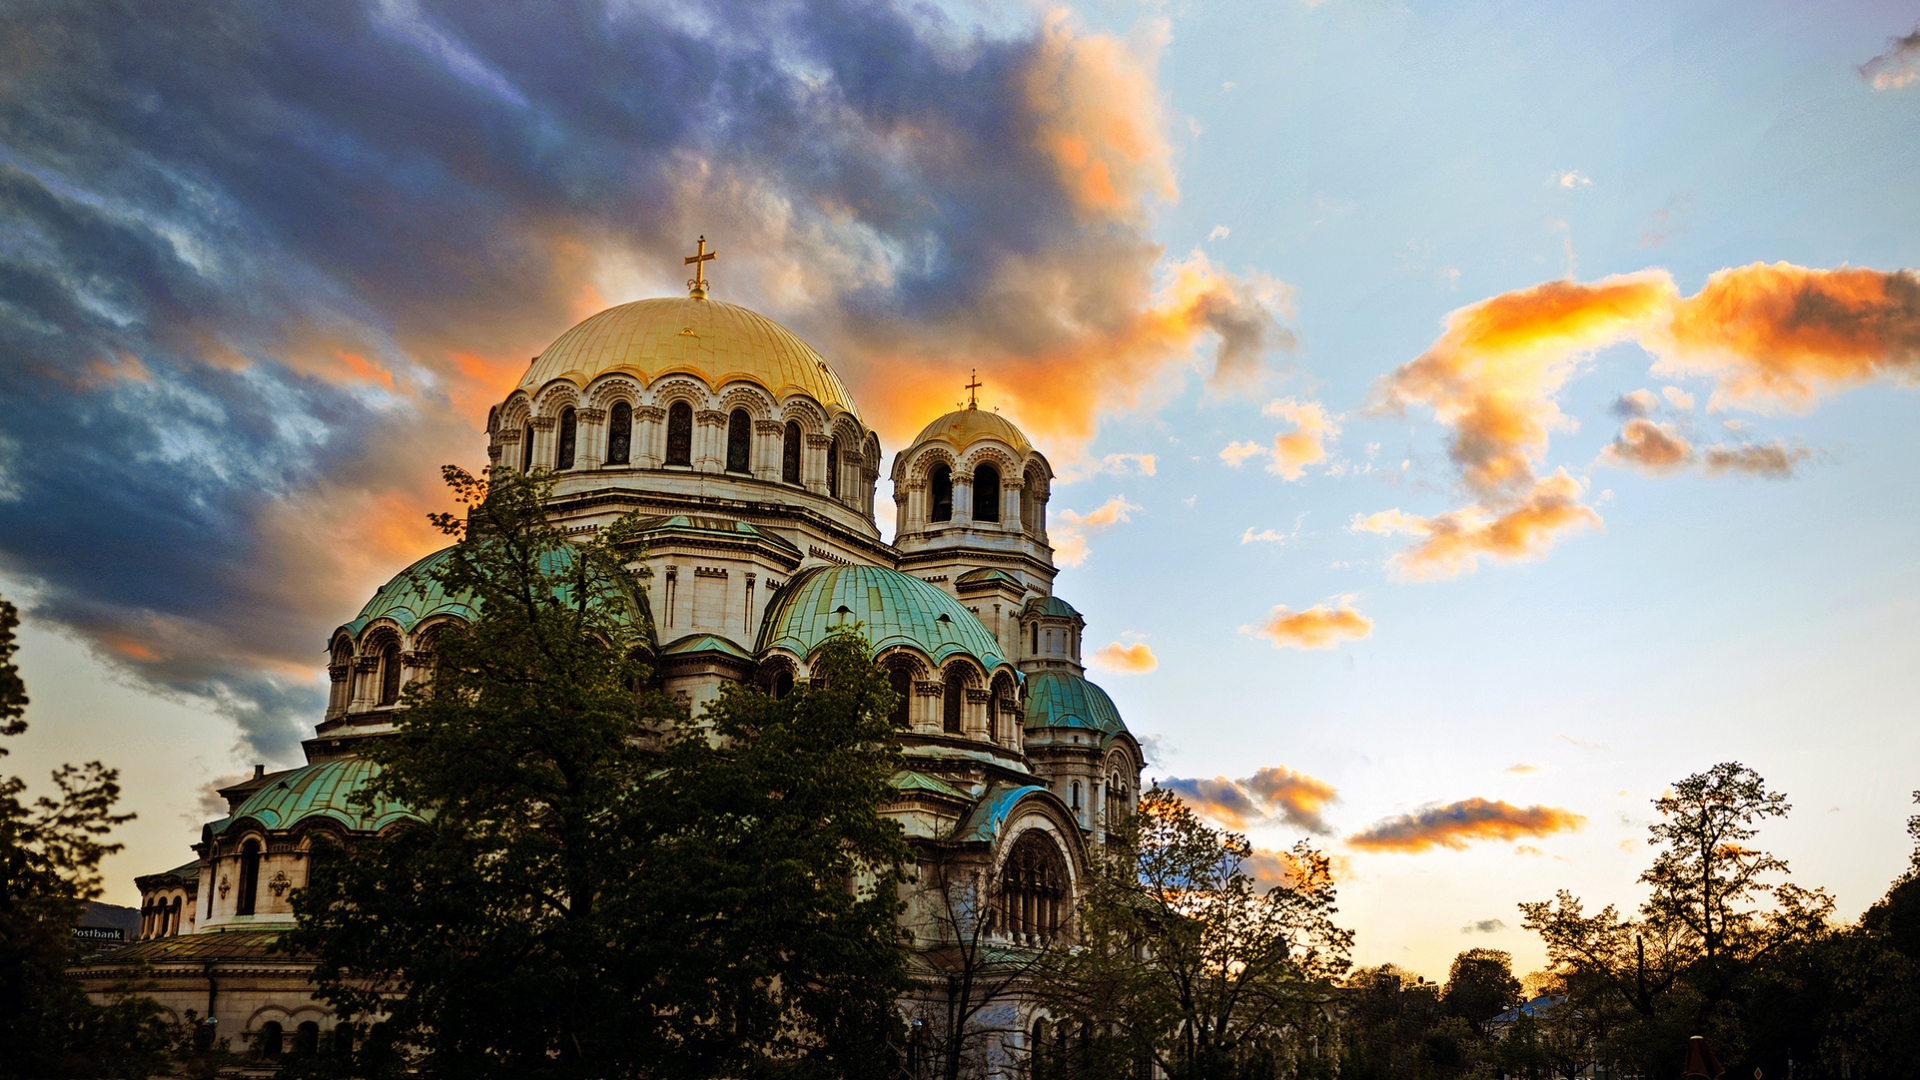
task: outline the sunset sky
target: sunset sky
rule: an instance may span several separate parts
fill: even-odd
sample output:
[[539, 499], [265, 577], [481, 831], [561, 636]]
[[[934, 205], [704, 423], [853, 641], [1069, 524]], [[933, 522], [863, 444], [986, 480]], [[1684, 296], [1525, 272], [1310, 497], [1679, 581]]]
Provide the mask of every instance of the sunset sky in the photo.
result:
[[1795, 808], [1759, 838], [1854, 918], [1906, 864], [1909, 793], [1920, 786], [1920, 424], [1920, 65], [1920, 9], [1911, 3], [1548, 5], [1344, 1], [1150, 4], [622, 3], [552, 8], [387, 0], [363, 5], [15, 6], [0, 42], [0, 590], [28, 613], [20, 660], [34, 703], [5, 767], [39, 783], [57, 762], [97, 757], [121, 768], [131, 810], [105, 898], [137, 904], [131, 877], [188, 861], [211, 787], [259, 763], [290, 767], [324, 704], [324, 637], [399, 568], [435, 546], [441, 463], [484, 464], [484, 415], [549, 341], [604, 306], [678, 291], [695, 235], [719, 248], [712, 295], [768, 313], [814, 343], [848, 381], [889, 456], [980, 373], [983, 400], [1023, 426], [1061, 472], [1051, 506], [1061, 594], [1086, 614], [1095, 672], [1149, 748], [1150, 773], [1272, 851], [1312, 835], [1333, 854], [1357, 957], [1439, 977], [1460, 948], [1507, 948], [1525, 972], [1543, 960], [1514, 905], [1569, 888], [1592, 904], [1637, 904], [1650, 802], [1671, 781], [1729, 759], [1755, 767]]

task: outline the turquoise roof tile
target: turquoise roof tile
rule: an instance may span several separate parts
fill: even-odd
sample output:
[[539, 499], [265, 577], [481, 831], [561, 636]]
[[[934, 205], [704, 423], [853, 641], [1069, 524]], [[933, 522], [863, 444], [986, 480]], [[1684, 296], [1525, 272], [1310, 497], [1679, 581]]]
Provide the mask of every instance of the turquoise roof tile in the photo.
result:
[[327, 817], [351, 830], [373, 832], [400, 821], [421, 819], [414, 811], [383, 798], [364, 808], [356, 803], [356, 797], [379, 773], [378, 765], [363, 759], [337, 759], [309, 765], [286, 773], [278, 781], [255, 792], [231, 816], [207, 827], [215, 836], [236, 820], [251, 818], [270, 831], [286, 830], [311, 819]]
[[1033, 730], [1052, 728], [1082, 728], [1110, 735], [1127, 730], [1118, 710], [1104, 690], [1081, 676], [1062, 671], [1047, 670], [1028, 674], [1025, 683], [1025, 728]]
[[918, 647], [938, 666], [960, 653], [971, 656], [990, 671], [1006, 663], [996, 639], [973, 614], [948, 594], [918, 578], [885, 567], [813, 567], [796, 574], [773, 599], [763, 620], [755, 651], [783, 648], [807, 657], [839, 626], [860, 626], [876, 653], [899, 644]]
[[1037, 614], [1042, 616], [1080, 618], [1081, 614], [1065, 601], [1055, 596], [1033, 597], [1024, 605], [1023, 614]]
[[409, 634], [415, 626], [434, 616], [448, 614], [470, 621], [477, 617], [476, 602], [470, 594], [449, 595], [436, 579], [436, 572], [455, 549], [449, 547], [422, 558], [402, 571], [380, 588], [364, 607], [357, 618], [343, 627], [349, 634], [357, 637], [361, 630], [376, 619], [387, 618], [396, 622]]
[[997, 785], [975, 808], [958, 833], [958, 838], [963, 841], [992, 842], [999, 838], [1007, 820], [1015, 806], [1026, 797], [1049, 795], [1048, 788], [1036, 785]]

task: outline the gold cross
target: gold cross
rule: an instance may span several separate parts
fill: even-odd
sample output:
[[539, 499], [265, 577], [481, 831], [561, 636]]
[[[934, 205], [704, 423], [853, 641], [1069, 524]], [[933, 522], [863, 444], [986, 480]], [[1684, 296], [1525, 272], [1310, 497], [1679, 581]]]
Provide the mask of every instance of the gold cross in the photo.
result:
[[717, 256], [717, 251], [707, 252], [704, 234], [698, 240], [698, 250], [695, 256], [685, 257], [684, 264], [694, 265], [696, 269], [696, 277], [687, 281], [691, 297], [705, 299], [707, 282], [704, 276], [704, 262], [714, 260]]
[[977, 410], [977, 390], [984, 385], [977, 378], [977, 369], [973, 369], [971, 381], [964, 387], [969, 390], [970, 396], [968, 407], [971, 410]]

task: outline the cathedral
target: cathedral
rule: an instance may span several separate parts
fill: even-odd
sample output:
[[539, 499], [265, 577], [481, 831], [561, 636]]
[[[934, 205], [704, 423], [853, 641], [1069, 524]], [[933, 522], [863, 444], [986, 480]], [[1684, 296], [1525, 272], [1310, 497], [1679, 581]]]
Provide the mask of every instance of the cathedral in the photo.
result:
[[[859, 625], [902, 700], [895, 717], [903, 760], [886, 813], [900, 823], [921, 859], [902, 925], [924, 972], [953, 937], [976, 935], [999, 952], [1042, 949], [1063, 933], [1109, 819], [1133, 806], [1144, 759], [1108, 695], [1083, 675], [1081, 614], [1051, 590], [1056, 572], [1045, 526], [1052, 468], [1014, 424], [974, 404], [934, 419], [891, 462], [894, 540], [883, 540], [874, 513], [884, 451], [833, 367], [796, 334], [754, 311], [707, 297], [704, 239], [689, 294], [617, 305], [569, 329], [536, 358], [486, 424], [492, 467], [555, 472], [552, 519], [581, 534], [635, 511], [642, 519], [649, 647], [660, 684], [697, 713], [731, 680], [781, 694], [808, 677], [810, 656], [837, 626]], [[344, 842], [405, 824], [409, 808], [355, 799], [374, 771], [358, 749], [391, 731], [402, 686], [423, 676], [437, 628], [476, 616], [469, 598], [444, 592], [431, 574], [444, 550], [403, 569], [326, 641], [331, 693], [297, 769], [265, 771], [221, 791], [229, 813], [203, 826], [184, 865], [140, 877], [141, 936], [80, 970], [96, 996], [142, 963], [172, 1015], [211, 1018], [199, 1031], [262, 1064], [354, 1038], [311, 993], [306, 963], [268, 948], [292, 919], [291, 893], [305, 882], [307, 850], [322, 832]], [[1013, 981], [979, 1012], [975, 1075], [1013, 1075], [1046, 1022]], [[992, 913], [968, 927], [950, 916], [956, 887], [971, 890], [961, 909]], [[900, 1004], [910, 1031], [933, 1003], [909, 997]]]

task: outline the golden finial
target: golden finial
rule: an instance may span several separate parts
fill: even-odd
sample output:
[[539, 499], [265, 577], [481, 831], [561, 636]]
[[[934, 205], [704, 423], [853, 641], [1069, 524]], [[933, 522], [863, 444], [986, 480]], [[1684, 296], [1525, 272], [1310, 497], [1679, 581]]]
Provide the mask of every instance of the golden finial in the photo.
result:
[[717, 251], [707, 252], [704, 234], [698, 238], [698, 249], [696, 255], [685, 258], [683, 263], [696, 266], [696, 277], [687, 281], [691, 298], [705, 299], [708, 282], [704, 277], [704, 262], [714, 260], [717, 256]]
[[983, 384], [977, 379], [977, 369], [973, 369], [971, 380], [966, 386], [969, 391], [969, 401], [967, 406], [969, 410], [977, 410], [977, 391]]

